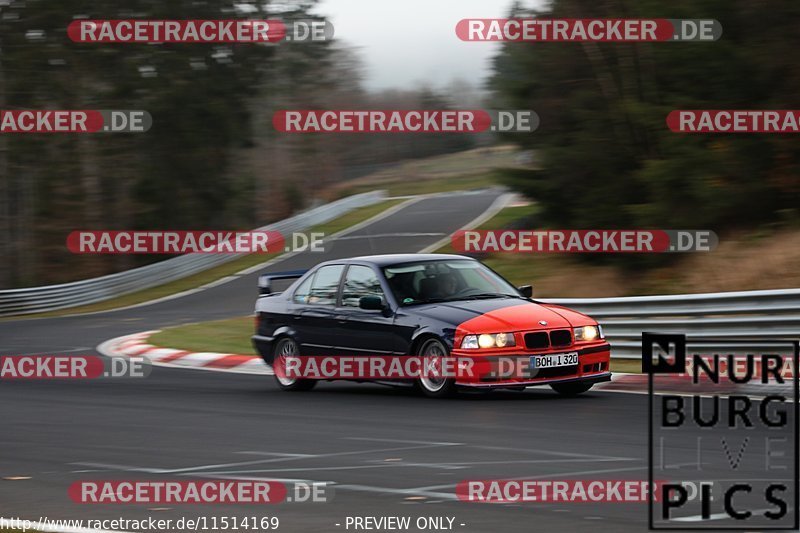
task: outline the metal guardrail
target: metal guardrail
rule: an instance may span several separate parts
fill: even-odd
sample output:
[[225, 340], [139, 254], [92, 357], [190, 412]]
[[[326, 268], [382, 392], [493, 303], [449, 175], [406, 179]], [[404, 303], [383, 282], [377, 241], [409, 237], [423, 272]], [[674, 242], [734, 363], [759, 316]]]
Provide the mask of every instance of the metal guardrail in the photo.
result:
[[[684, 333], [691, 337], [700, 337], [714, 341], [703, 346], [710, 350], [724, 350], [733, 346], [725, 344], [725, 340], [744, 339], [800, 339], [800, 289], [774, 290], [678, 295], [584, 299], [549, 299], [544, 301], [576, 309], [593, 317], [602, 325], [607, 338], [611, 344], [613, 357], [636, 359], [641, 358], [641, 332]], [[737, 353], [744, 349], [758, 349], [758, 346], [745, 346], [737, 344]]]
[[[58, 310], [98, 302], [180, 279], [220, 265], [239, 258], [245, 254], [195, 254], [184, 255], [141, 267], [105, 276], [63, 284], [28, 288], [0, 290], [0, 316], [20, 315]], [[348, 197], [298, 214], [290, 218], [256, 229], [256, 231], [277, 231], [285, 234], [300, 231], [331, 220], [358, 208], [374, 204], [386, 198], [386, 191], [373, 191]]]

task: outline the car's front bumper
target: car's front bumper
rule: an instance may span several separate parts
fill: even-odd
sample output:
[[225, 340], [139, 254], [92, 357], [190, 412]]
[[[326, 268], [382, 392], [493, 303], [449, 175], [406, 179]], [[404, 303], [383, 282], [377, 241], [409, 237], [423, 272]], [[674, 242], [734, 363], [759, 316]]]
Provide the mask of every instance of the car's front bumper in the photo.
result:
[[571, 383], [575, 382], [586, 383], [592, 383], [592, 384], [611, 381], [612, 372], [603, 372], [603, 373], [587, 376], [566, 378], [562, 379], [556, 378], [522, 381], [484, 382], [457, 382], [457, 386], [481, 389], [504, 388], [513, 388], [533, 386], [541, 386], [559, 383]]
[[[604, 343], [579, 347], [575, 346], [546, 352], [536, 352], [509, 350], [478, 354], [471, 350], [453, 350], [452, 356], [456, 356], [460, 360], [472, 361], [473, 365], [469, 372], [460, 372], [456, 382], [460, 386], [483, 388], [500, 388], [543, 385], [576, 381], [589, 382], [610, 381], [610, 344]], [[530, 371], [530, 359], [534, 356], [578, 352], [578, 362], [575, 366], [549, 368]]]

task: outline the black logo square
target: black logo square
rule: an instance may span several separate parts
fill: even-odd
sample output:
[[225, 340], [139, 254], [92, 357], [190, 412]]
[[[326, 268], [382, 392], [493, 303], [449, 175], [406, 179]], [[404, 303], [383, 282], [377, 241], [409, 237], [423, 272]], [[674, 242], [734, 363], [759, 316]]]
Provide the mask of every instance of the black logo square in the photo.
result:
[[[686, 367], [686, 334], [663, 334], [642, 332], [642, 372], [646, 374], [667, 374], [684, 372]], [[654, 354], [658, 359], [654, 362]], [[671, 351], [671, 346], [674, 346], [674, 351]]]

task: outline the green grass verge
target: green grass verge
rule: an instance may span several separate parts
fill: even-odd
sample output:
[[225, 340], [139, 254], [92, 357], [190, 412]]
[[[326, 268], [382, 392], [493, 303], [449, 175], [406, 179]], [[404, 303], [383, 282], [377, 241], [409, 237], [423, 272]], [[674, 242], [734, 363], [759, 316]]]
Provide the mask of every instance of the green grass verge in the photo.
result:
[[[252, 254], [185, 278], [104, 301], [57, 311], [28, 315], [24, 315], [24, 318], [50, 317], [110, 310], [137, 304], [149, 301], [195, 288], [234, 274], [239, 271], [263, 263], [282, 254]], [[357, 209], [326, 223], [318, 225], [305, 231], [306, 233], [315, 232], [320, 232], [331, 235], [373, 217], [402, 202], [402, 198], [384, 201], [367, 207]], [[13, 320], [20, 317], [13, 317], [9, 320]]]
[[635, 373], [637, 374], [642, 373], [642, 363], [640, 359], [622, 359], [612, 358], [611, 365], [611, 372], [628, 373]]
[[356, 209], [342, 216], [323, 224], [314, 227], [306, 232], [322, 232], [328, 235], [332, 235], [380, 214], [389, 209], [406, 201], [403, 199], [390, 199], [367, 207]]
[[360, 192], [378, 189], [385, 189], [393, 196], [422, 194], [484, 188], [498, 185], [496, 168], [513, 168], [518, 166], [519, 149], [511, 144], [473, 149], [460, 152], [406, 161], [366, 176], [334, 185], [327, 190], [334, 197], [341, 197]]
[[[150, 337], [149, 342], [158, 346], [191, 351], [203, 352], [207, 351], [248, 355], [257, 355], [250, 342], [250, 337], [254, 330], [253, 317], [247, 316], [209, 322], [184, 325], [166, 329]], [[612, 372], [641, 373], [641, 361], [626, 359], [612, 359], [611, 368]]]
[[202, 352], [206, 351], [247, 355], [257, 355], [250, 342], [250, 338], [254, 331], [254, 317], [246, 316], [209, 322], [189, 324], [165, 329], [149, 338], [148, 342], [158, 346], [190, 351]]

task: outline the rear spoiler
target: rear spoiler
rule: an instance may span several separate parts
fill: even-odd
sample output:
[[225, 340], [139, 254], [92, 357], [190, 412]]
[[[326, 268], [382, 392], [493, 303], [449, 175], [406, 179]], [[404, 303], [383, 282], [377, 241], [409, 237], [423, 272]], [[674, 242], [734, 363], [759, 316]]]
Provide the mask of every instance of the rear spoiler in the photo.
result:
[[259, 295], [265, 295], [272, 294], [272, 282], [276, 280], [282, 280], [297, 279], [303, 276], [308, 270], [297, 270], [293, 271], [290, 271], [264, 274], [260, 275], [258, 279]]

